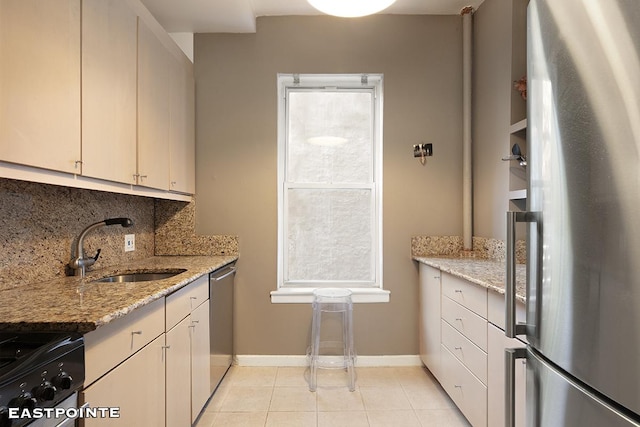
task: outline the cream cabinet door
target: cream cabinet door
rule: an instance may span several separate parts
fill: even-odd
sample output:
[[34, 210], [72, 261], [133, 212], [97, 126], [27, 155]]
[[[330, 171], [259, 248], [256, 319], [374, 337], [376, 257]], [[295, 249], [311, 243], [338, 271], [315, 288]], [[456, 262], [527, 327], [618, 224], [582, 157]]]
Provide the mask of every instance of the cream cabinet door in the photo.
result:
[[[505, 425], [505, 348], [516, 348], [525, 346], [522, 342], [516, 339], [511, 339], [506, 337], [504, 331], [489, 323], [488, 332], [488, 387], [490, 391], [488, 395], [488, 425], [492, 427], [501, 427]], [[516, 388], [515, 392], [516, 412], [516, 426], [525, 426], [526, 412], [526, 363], [524, 359], [520, 359], [516, 361]]]
[[88, 427], [97, 426], [165, 426], [165, 372], [164, 353], [165, 335], [163, 334], [157, 338], [82, 392], [82, 402], [87, 403], [92, 407], [119, 407], [119, 419], [103, 418], [84, 418], [84, 425]]
[[441, 273], [439, 269], [420, 263], [419, 266], [419, 274], [420, 322], [419, 326], [420, 336], [420, 355], [423, 362], [436, 378], [440, 379], [441, 351]]
[[170, 92], [170, 190], [190, 194], [195, 194], [195, 87], [193, 71], [193, 64], [185, 57], [177, 57], [172, 57]]
[[39, 0], [0, 0], [0, 160], [71, 173], [79, 173], [80, 144], [80, 0], [43, 1]]
[[169, 123], [170, 119], [169, 108], [170, 99], [169, 92], [171, 57], [168, 50], [143, 20], [139, 18], [138, 35], [138, 181], [138, 185], [169, 190]]
[[209, 309], [209, 299], [192, 311], [191, 316], [192, 335], [191, 336], [191, 369], [192, 421], [194, 421], [203, 408], [210, 395], [210, 358]]
[[166, 355], [166, 426], [179, 427], [187, 427], [191, 425], [191, 347], [190, 332], [191, 318], [189, 315], [166, 333], [166, 342], [167, 346]]
[[83, 0], [82, 37], [82, 175], [123, 183], [136, 184], [136, 160], [137, 64], [137, 16], [125, 0]]

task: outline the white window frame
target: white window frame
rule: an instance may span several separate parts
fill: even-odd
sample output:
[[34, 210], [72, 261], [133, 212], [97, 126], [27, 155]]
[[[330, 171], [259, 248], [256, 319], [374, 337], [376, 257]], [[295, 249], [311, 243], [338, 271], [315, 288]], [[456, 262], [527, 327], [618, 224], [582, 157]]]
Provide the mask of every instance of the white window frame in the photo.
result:
[[[382, 234], [382, 146], [383, 78], [382, 74], [278, 74], [278, 123], [277, 127], [278, 139], [278, 245], [277, 290], [271, 292], [271, 303], [312, 303], [314, 289], [322, 287], [345, 287], [352, 291], [353, 302], [388, 302], [390, 292], [383, 289]], [[287, 221], [285, 209], [287, 190], [291, 188], [318, 188], [313, 184], [290, 183], [286, 181], [287, 129], [287, 100], [289, 91], [306, 91], [337, 91], [342, 90], [371, 91], [374, 97], [373, 108], [373, 156], [372, 173], [373, 181], [369, 184], [342, 186], [336, 186], [337, 189], [349, 189], [360, 188], [371, 189], [373, 195], [372, 200], [372, 229], [375, 241], [373, 258], [375, 280], [371, 282], [362, 282], [358, 281], [324, 282], [309, 281], [285, 282]], [[322, 188], [329, 188], [324, 184]]]

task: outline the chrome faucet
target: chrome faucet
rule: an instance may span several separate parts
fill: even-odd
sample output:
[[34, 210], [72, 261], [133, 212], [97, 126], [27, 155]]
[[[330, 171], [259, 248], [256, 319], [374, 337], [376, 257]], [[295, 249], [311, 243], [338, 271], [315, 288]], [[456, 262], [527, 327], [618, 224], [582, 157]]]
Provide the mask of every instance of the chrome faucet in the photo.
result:
[[101, 249], [98, 249], [96, 255], [93, 257], [85, 257], [84, 248], [84, 239], [89, 232], [99, 227], [113, 225], [120, 225], [123, 227], [129, 227], [133, 226], [133, 221], [128, 218], [111, 218], [90, 225], [84, 229], [72, 244], [71, 253], [71, 259], [69, 263], [69, 267], [74, 270], [74, 275], [76, 276], [85, 277], [86, 269], [95, 263], [100, 255]]

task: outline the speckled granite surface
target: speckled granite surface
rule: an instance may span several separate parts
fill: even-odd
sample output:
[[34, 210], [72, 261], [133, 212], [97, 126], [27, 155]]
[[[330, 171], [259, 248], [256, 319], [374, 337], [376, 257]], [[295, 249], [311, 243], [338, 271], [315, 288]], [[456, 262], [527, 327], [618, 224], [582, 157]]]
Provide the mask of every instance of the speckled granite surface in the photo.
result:
[[[102, 253], [94, 268], [102, 268], [147, 258], [154, 255], [154, 206], [153, 199], [142, 197], [4, 179], [0, 179], [0, 290], [29, 285], [36, 282], [65, 276], [65, 267], [71, 257], [71, 246], [73, 241], [87, 225], [113, 217], [130, 217], [134, 223], [134, 227], [107, 226], [90, 232], [85, 240], [85, 252], [92, 257], [100, 247]], [[135, 234], [136, 251], [124, 252], [124, 234]]]
[[238, 236], [218, 235], [207, 236], [195, 234], [195, 208], [196, 204], [195, 198], [189, 203], [167, 200], [155, 200], [155, 255], [239, 255]]
[[[411, 252], [413, 256], [451, 256], [490, 259], [500, 261], [506, 260], [506, 246], [504, 241], [491, 238], [477, 237], [475, 235], [472, 239], [472, 251], [463, 251], [463, 241], [461, 236], [414, 236], [411, 240]], [[516, 263], [521, 264], [526, 263], [526, 246], [524, 240], [518, 240], [516, 243]]]
[[[85, 333], [129, 313], [136, 308], [149, 303], [173, 292], [205, 274], [236, 260], [237, 256], [157, 256], [113, 267], [92, 271], [86, 278], [64, 277], [35, 283], [27, 287], [0, 290], [0, 330], [25, 331], [73, 331]], [[154, 281], [131, 283], [94, 283], [96, 279], [114, 274], [175, 269], [186, 269], [187, 271], [168, 279]]]
[[[484, 287], [501, 294], [505, 293], [506, 266], [504, 261], [499, 261], [484, 259], [461, 257], [428, 257], [414, 256], [413, 259], [431, 266]], [[516, 299], [522, 302], [526, 302], [526, 266], [523, 264], [516, 264]]]

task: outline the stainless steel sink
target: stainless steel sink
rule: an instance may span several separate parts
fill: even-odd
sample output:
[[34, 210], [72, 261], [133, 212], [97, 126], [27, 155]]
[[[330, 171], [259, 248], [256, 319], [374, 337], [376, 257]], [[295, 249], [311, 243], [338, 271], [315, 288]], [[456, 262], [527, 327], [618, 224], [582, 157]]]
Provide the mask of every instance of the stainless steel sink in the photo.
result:
[[140, 282], [160, 280], [169, 278], [177, 275], [185, 271], [185, 269], [180, 269], [176, 270], [166, 271], [142, 272], [126, 273], [109, 276], [96, 280], [93, 282], [108, 283]]

